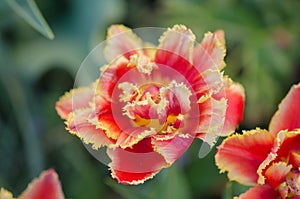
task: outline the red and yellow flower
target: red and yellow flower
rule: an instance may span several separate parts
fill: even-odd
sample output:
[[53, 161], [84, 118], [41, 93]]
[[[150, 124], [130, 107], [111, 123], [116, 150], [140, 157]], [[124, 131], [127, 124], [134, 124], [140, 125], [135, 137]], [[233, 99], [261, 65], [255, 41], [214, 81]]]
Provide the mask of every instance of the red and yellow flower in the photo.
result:
[[[27, 188], [18, 198], [19, 199], [64, 199], [64, 194], [63, 194], [60, 182], [56, 173], [52, 168], [48, 170], [41, 173], [40, 177], [34, 180], [29, 184]], [[2, 188], [0, 190], [0, 199], [14, 199], [12, 193]]]
[[207, 33], [201, 43], [195, 46], [195, 35], [183, 25], [175, 25], [172, 29], [168, 29], [159, 39], [159, 43], [157, 47], [144, 42], [128, 28], [121, 25], [112, 25], [108, 31], [107, 43], [104, 53], [109, 64], [101, 68], [102, 72], [99, 79], [90, 86], [77, 88], [64, 95], [56, 104], [56, 109], [59, 115], [66, 120], [67, 130], [82, 139], [84, 143], [90, 144], [96, 150], [103, 146], [107, 147], [107, 153], [111, 160], [109, 166], [113, 177], [123, 184], [139, 184], [152, 177], [162, 169], [171, 166], [190, 145], [194, 138], [199, 138], [211, 145], [215, 143], [218, 136], [230, 135], [241, 121], [244, 107], [244, 91], [241, 85], [232, 82], [228, 77], [224, 77], [222, 70], [225, 66], [224, 58], [225, 54], [225, 44], [223, 32]]
[[248, 131], [244, 131], [242, 135], [236, 134], [225, 139], [219, 147], [215, 157], [217, 165], [222, 172], [228, 171], [229, 180], [234, 180], [242, 184], [255, 186], [245, 193], [239, 196], [240, 199], [266, 199], [264, 198], [273, 199], [279, 198], [284, 199], [290, 198], [295, 199], [300, 199], [300, 84], [293, 86], [281, 103], [278, 110], [273, 117], [269, 126], [269, 131], [260, 129]]

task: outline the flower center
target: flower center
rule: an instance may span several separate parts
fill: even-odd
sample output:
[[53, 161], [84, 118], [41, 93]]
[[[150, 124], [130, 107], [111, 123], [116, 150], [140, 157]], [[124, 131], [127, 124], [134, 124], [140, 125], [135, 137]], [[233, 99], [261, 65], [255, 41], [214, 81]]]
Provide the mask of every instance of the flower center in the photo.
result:
[[173, 133], [180, 128], [185, 115], [191, 108], [190, 103], [190, 99], [191, 93], [189, 89], [182, 83], [178, 83], [174, 80], [167, 85], [163, 85], [158, 83], [149, 83], [139, 86], [133, 84], [128, 82], [119, 83], [118, 88], [122, 90], [122, 92], [119, 96], [120, 102], [124, 102], [126, 104], [123, 107], [123, 114], [127, 116], [131, 119], [133, 125], [137, 127], [147, 127], [154, 128], [158, 134]]
[[285, 198], [293, 198], [300, 195], [300, 169], [298, 168], [293, 168], [289, 173], [287, 177], [285, 182], [284, 182], [280, 185], [278, 190], [279, 190], [281, 196]]
[[286, 180], [288, 188], [289, 188], [289, 196], [299, 196], [300, 194], [300, 173], [299, 169], [292, 169], [292, 170], [289, 174]]

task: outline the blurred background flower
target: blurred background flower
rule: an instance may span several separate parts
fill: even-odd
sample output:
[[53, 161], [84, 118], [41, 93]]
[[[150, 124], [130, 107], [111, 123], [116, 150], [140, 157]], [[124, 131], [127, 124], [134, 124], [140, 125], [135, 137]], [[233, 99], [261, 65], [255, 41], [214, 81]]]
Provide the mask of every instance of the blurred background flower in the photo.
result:
[[[54, 167], [59, 175], [66, 198], [86, 198], [90, 199], [107, 198], [150, 198], [191, 198], [230, 198], [246, 189], [236, 184], [226, 184], [226, 175], [219, 175], [213, 159], [214, 150], [202, 160], [197, 158], [200, 142], [195, 142], [183, 157], [169, 169], [160, 173], [155, 179], [137, 187], [129, 187], [118, 184], [109, 178], [107, 167], [94, 159], [82, 145], [81, 141], [70, 135], [64, 130], [64, 126], [55, 112], [54, 105], [59, 96], [72, 88], [76, 73], [82, 61], [96, 44], [104, 40], [107, 27], [114, 23], [122, 23], [132, 28], [149, 26], [166, 27], [181, 23], [192, 29], [198, 38], [202, 38], [203, 33], [220, 29], [224, 30], [227, 43], [226, 71], [234, 80], [243, 84], [246, 92], [245, 118], [239, 129], [252, 129], [258, 126], [266, 128], [277, 105], [289, 89], [291, 85], [300, 81], [300, 17], [299, 12], [300, 2], [296, 0], [267, 0], [263, 1], [255, 0], [128, 0], [92, 0], [88, 1], [78, 0], [36, 0], [37, 8], [33, 7], [32, 0], [9, 0], [0, 2], [0, 137], [0, 186], [12, 191], [14, 195], [19, 195], [29, 182], [46, 168]], [[38, 12], [39, 8], [52, 30], [48, 29]], [[51, 30], [56, 37], [52, 40], [47, 39], [52, 37]]]

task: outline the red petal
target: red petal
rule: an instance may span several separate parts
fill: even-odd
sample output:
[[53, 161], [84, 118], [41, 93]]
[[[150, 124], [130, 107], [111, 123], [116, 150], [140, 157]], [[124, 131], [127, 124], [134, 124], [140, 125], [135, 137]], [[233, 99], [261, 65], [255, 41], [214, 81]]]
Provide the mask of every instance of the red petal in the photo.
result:
[[109, 65], [103, 69], [103, 71], [99, 79], [99, 85], [97, 88], [98, 93], [99, 93], [104, 96], [107, 100], [111, 101], [113, 91], [114, 91], [116, 84], [122, 76], [128, 72], [128, 71], [132, 68], [128, 67], [127, 68], [128, 60], [124, 58], [125, 59], [119, 59]]
[[111, 174], [113, 178], [117, 179], [119, 183], [123, 184], [136, 185], [144, 183], [145, 181], [153, 178], [160, 170], [148, 172], [140, 173], [135, 173], [120, 171], [116, 170], [112, 170], [112, 172]]
[[222, 89], [224, 86], [224, 81], [222, 77], [222, 73], [218, 72], [220, 71], [212, 70], [208, 70], [206, 71], [201, 73], [201, 75], [198, 75], [198, 78], [194, 80], [191, 84], [194, 91], [197, 96], [197, 98], [201, 101], [205, 100], [205, 97], [207, 97], [214, 94], [219, 93], [220, 97], [220, 98], [225, 97], [225, 94]]
[[226, 138], [218, 148], [215, 158], [216, 164], [222, 172], [227, 171], [229, 179], [237, 181], [242, 184], [249, 185], [255, 185], [258, 179], [257, 170], [259, 166], [269, 154], [272, 148], [274, 143], [274, 139], [271, 133], [267, 131], [259, 129], [249, 131], [245, 131], [242, 135], [236, 134], [230, 137]]
[[241, 122], [243, 117], [244, 106], [245, 96], [243, 87], [240, 84], [231, 82], [231, 80], [228, 81], [230, 81], [226, 87], [225, 91], [226, 93], [227, 105], [225, 122], [222, 131], [221, 135], [223, 136], [227, 136], [233, 133], [237, 127]]
[[59, 99], [56, 104], [56, 110], [62, 119], [67, 119], [69, 113], [75, 111], [73, 110], [84, 108], [88, 108], [89, 104], [92, 100], [95, 94], [95, 90], [94, 86], [91, 85], [90, 87], [83, 87], [71, 90], [71, 91], [67, 93]]
[[277, 160], [284, 159], [289, 160], [289, 164], [291, 164], [295, 167], [293, 168], [298, 168], [299, 166], [300, 143], [300, 130], [298, 130], [296, 131], [286, 132], [286, 136], [279, 149], [277, 153], [278, 157], [277, 156]]
[[166, 140], [160, 140], [153, 138], [152, 139], [151, 143], [153, 144], [154, 150], [163, 156], [168, 164], [173, 164], [189, 147], [193, 141], [194, 138], [192, 137], [183, 138], [178, 135], [174, 137], [174, 138]]
[[153, 135], [157, 133], [154, 129], [150, 129], [145, 127], [134, 127], [134, 128], [123, 130], [123, 131], [118, 138], [117, 142], [116, 144], [122, 148], [124, 149], [125, 148], [131, 147], [136, 144], [140, 141], [146, 137]]
[[239, 199], [276, 199], [278, 195], [278, 193], [268, 185], [258, 185], [258, 186], [251, 188], [246, 192], [242, 194], [237, 198]]
[[292, 164], [294, 168], [299, 168], [300, 166], [300, 153], [292, 152], [290, 154], [289, 163]]
[[122, 25], [113, 25], [108, 29], [107, 40], [106, 39], [107, 44], [105, 50], [105, 55], [106, 59], [110, 62], [123, 55], [128, 59], [129, 59], [131, 55], [138, 53], [142, 53], [141, 49], [143, 46], [141, 39], [135, 34], [133, 33], [131, 29], [126, 27]]
[[[116, 116], [111, 113], [104, 113], [106, 114], [102, 114], [98, 115], [98, 121], [97, 128], [98, 128], [104, 131], [107, 137], [114, 139], [117, 139], [121, 133], [123, 128], [127, 130], [127, 126], [122, 128], [122, 125], [119, 121], [121, 122], [123, 120], [113, 117]], [[125, 121], [123, 121], [123, 123], [127, 121], [129, 121], [127, 120]], [[116, 118], [117, 120], [118, 122], [116, 122]], [[127, 119], [126, 117], [125, 119]]]
[[289, 166], [284, 162], [279, 162], [275, 163], [266, 169], [265, 174], [266, 180], [269, 185], [271, 185], [271, 187], [275, 189], [283, 182], [284, 182], [288, 174], [291, 170], [292, 166], [290, 164]]
[[27, 189], [23, 192], [19, 198], [20, 199], [63, 199], [64, 195], [62, 191], [61, 185], [59, 181], [58, 177], [56, 173], [53, 169], [49, 169], [49, 170], [42, 172], [42, 173], [39, 178], [34, 180], [28, 185]]
[[112, 139], [108, 138], [104, 131], [103, 130], [98, 128], [94, 125], [88, 121], [92, 114], [93, 114], [93, 110], [91, 109], [85, 109], [83, 110], [79, 110], [74, 112], [69, 115], [67, 122], [67, 128], [70, 132], [70, 133], [74, 134], [80, 138], [86, 143], [91, 143], [93, 148], [97, 149], [103, 146], [111, 146], [116, 142]]
[[220, 30], [219, 30], [214, 33], [207, 33], [201, 43], [195, 47], [193, 54], [193, 62], [194, 66], [198, 69], [199, 72], [202, 72], [208, 69], [219, 70], [220, 70], [225, 67], [225, 63], [223, 59], [224, 59], [226, 52], [225, 45], [224, 32]]
[[215, 100], [215, 99], [211, 97], [202, 103], [199, 103], [200, 121], [198, 127], [196, 131], [198, 133], [197, 137], [208, 143], [208, 144], [212, 146], [215, 142], [218, 136], [220, 136], [220, 132], [222, 127], [223, 127], [225, 115], [226, 107], [226, 103], [225, 99], [219, 100]]
[[155, 63], [170, 67], [174, 69], [185, 76], [187, 80], [191, 80], [195, 78], [200, 73], [191, 65], [192, 57], [192, 53], [195, 37], [193, 33], [183, 25], [176, 25], [171, 29], [167, 30], [160, 38], [160, 45], [158, 46], [155, 58]]
[[276, 134], [281, 130], [286, 130], [284, 129], [293, 130], [297, 128], [300, 128], [300, 84], [293, 86], [287, 95], [282, 101], [279, 106], [278, 110], [273, 117], [270, 123], [269, 129], [272, 133]]
[[112, 161], [109, 165], [112, 173], [112, 177], [116, 179], [123, 184], [131, 184], [135, 185], [143, 183], [146, 180], [152, 178], [156, 174], [163, 168], [167, 166], [166, 162], [162, 156], [156, 152], [154, 152], [152, 147], [150, 138], [146, 138], [135, 145], [131, 148], [123, 149], [119, 148], [111, 149], [107, 148], [107, 153]]

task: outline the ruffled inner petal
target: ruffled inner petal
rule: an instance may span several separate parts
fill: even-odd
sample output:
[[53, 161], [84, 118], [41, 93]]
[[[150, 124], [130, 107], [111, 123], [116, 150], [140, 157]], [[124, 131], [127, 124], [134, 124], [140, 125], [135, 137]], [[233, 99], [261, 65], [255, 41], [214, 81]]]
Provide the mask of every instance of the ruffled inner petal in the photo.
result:
[[151, 128], [141, 127], [137, 127], [133, 128], [124, 130], [123, 131], [118, 138], [117, 142], [116, 144], [122, 148], [124, 149], [130, 147], [131, 147], [136, 144], [140, 141], [146, 137], [154, 135], [157, 133], [155, 129]]
[[291, 165], [288, 165], [284, 162], [278, 162], [276, 163], [275, 163], [266, 169], [265, 174], [266, 180], [269, 185], [271, 185], [271, 187], [275, 189], [283, 182], [284, 182], [289, 172], [291, 171], [292, 167]]
[[250, 131], [245, 131], [242, 135], [236, 134], [230, 137], [226, 138], [218, 148], [215, 158], [216, 164], [222, 172], [227, 171], [229, 179], [234, 180], [242, 184], [249, 185], [256, 185], [258, 178], [257, 170], [259, 166], [265, 159], [268, 155], [273, 147], [274, 141], [272, 134], [267, 131], [259, 129]]
[[279, 106], [278, 110], [273, 117], [270, 123], [269, 129], [272, 133], [276, 135], [279, 131], [284, 130], [290, 130], [290, 131], [295, 129], [300, 128], [300, 84], [296, 85], [294, 85], [290, 90], [286, 97], [283, 99]]
[[[294, 131], [286, 132], [286, 136], [279, 149], [277, 153], [278, 156], [277, 157], [276, 161], [280, 161], [282, 159], [288, 160], [288, 163], [293, 165], [295, 169], [299, 167], [300, 145], [300, 130], [296, 130], [298, 131]], [[286, 131], [282, 131], [279, 133], [284, 132]]]
[[19, 199], [64, 199], [64, 194], [63, 194], [60, 182], [56, 173], [53, 169], [49, 169], [49, 170], [43, 172], [40, 176], [40, 177], [34, 180], [29, 184], [27, 188], [19, 197]]

